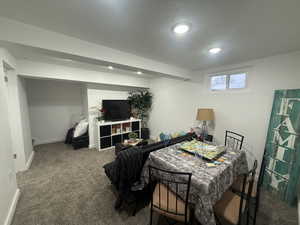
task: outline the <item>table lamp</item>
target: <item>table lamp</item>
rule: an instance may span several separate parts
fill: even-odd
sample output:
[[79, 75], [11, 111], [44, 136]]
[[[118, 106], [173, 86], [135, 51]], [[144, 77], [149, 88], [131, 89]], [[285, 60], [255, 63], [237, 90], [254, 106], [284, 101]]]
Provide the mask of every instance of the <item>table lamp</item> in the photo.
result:
[[208, 133], [207, 125], [207, 121], [213, 121], [214, 119], [214, 114], [213, 109], [203, 108], [199, 109], [198, 108], [196, 120], [201, 121], [203, 121], [202, 126], [201, 136], [202, 136], [204, 140], [207, 137]]

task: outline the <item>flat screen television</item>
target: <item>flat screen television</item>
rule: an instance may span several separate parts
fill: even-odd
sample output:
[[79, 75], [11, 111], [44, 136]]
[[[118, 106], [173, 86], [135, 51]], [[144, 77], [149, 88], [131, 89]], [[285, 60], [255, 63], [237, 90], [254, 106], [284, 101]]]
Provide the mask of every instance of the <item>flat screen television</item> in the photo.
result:
[[107, 121], [112, 121], [125, 120], [130, 118], [131, 114], [131, 108], [128, 100], [102, 100], [102, 107], [104, 110], [104, 119]]

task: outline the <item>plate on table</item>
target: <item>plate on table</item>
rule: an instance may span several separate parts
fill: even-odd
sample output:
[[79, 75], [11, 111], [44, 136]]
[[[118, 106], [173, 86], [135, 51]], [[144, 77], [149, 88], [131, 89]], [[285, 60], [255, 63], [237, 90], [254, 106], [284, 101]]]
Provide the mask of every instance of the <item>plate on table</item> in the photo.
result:
[[223, 146], [216, 146], [205, 143], [200, 141], [194, 140], [191, 141], [182, 143], [179, 148], [184, 151], [192, 154], [197, 155], [206, 159], [210, 160], [214, 160], [221, 156], [225, 151], [225, 147]]

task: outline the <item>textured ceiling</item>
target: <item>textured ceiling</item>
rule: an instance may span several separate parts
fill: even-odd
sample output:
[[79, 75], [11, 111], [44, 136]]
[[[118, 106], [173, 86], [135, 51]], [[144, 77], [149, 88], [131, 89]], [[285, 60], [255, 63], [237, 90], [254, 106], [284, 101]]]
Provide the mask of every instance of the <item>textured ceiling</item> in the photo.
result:
[[[153, 0], [50, 0], [46, 1], [36, 0], [0, 0], [0, 16], [6, 17], [92, 42], [107, 46], [152, 59], [193, 70], [207, 68], [245, 61], [291, 51], [300, 50], [300, 0], [294, 0]], [[182, 20], [192, 24], [191, 30], [187, 35], [179, 37], [173, 34], [171, 30], [172, 26]], [[212, 56], [207, 53], [208, 49], [215, 46], [223, 47], [223, 52], [218, 55]]]

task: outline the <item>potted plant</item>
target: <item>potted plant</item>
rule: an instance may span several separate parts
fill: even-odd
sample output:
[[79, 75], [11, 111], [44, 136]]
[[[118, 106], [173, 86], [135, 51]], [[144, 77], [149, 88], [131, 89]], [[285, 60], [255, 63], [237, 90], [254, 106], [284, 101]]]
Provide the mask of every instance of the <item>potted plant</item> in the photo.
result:
[[152, 104], [152, 93], [147, 90], [140, 90], [138, 91], [134, 91], [129, 93], [128, 99], [131, 106], [133, 115], [140, 119], [141, 119], [142, 126], [141, 131], [141, 137], [144, 139], [149, 139], [150, 133], [149, 129], [147, 125], [148, 124], [149, 114]]
[[135, 132], [131, 132], [131, 134], [130, 132], [128, 136], [130, 140], [135, 141], [137, 141], [135, 140], [139, 137], [138, 136]]

